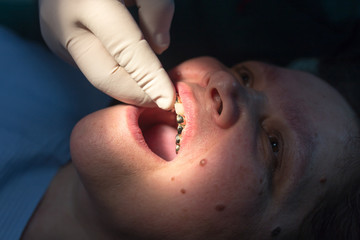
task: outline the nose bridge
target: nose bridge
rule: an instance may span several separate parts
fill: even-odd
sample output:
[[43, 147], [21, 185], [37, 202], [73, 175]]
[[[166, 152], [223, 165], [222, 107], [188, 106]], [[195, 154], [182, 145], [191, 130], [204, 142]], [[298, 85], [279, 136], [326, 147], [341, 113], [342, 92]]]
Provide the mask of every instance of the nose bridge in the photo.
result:
[[[207, 93], [208, 109], [210, 109], [216, 124], [223, 128], [228, 128], [232, 126], [241, 116], [242, 112], [247, 111], [251, 106], [252, 99], [251, 98], [255, 97], [256, 93], [250, 93], [248, 88], [244, 87], [240, 83], [232, 74], [228, 72], [223, 70], [219, 70], [211, 75], [206, 91]], [[251, 109], [251, 112], [255, 113], [257, 109]]]

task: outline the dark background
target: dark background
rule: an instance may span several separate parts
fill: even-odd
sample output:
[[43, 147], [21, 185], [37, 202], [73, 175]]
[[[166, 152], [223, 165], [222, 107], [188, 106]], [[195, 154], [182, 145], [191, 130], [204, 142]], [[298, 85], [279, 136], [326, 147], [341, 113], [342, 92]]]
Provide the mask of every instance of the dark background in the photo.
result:
[[[283, 66], [287, 66], [295, 60], [313, 58], [319, 59], [320, 62], [316, 69], [318, 75], [328, 81], [347, 97], [355, 109], [360, 110], [359, 88], [360, 70], [360, 0], [230, 0], [175, 0], [175, 13], [171, 29], [171, 43], [169, 49], [159, 57], [166, 70], [189, 58], [204, 55], [209, 55], [217, 58], [224, 63], [229, 66], [244, 60], [259, 60]], [[0, 24], [7, 26], [24, 38], [44, 44], [40, 33], [37, 0], [0, 0]], [[135, 18], [137, 18], [136, 8], [130, 8]]]

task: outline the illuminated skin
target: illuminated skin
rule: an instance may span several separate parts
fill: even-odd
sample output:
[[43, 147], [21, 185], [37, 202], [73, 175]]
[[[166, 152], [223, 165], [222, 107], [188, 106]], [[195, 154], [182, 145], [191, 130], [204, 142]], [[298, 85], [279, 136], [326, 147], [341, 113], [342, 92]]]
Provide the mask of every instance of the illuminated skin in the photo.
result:
[[[119, 105], [90, 114], [78, 123], [73, 132], [71, 142], [73, 162], [80, 176], [81, 183], [76, 174], [71, 173], [70, 196], [74, 195], [76, 214], [86, 217], [82, 225], [89, 227], [89, 232], [100, 232], [107, 237], [115, 235], [122, 239], [227, 239], [235, 236], [239, 239], [271, 239], [271, 234], [282, 236], [296, 230], [303, 217], [313, 208], [316, 201], [328, 187], [336, 185], [335, 157], [348, 137], [347, 128], [354, 124], [351, 110], [338, 93], [318, 78], [306, 73], [284, 69], [258, 62], [246, 62], [229, 69], [214, 59], [205, 57], [187, 61], [172, 70], [170, 75], [175, 82], [185, 110], [186, 125], [179, 153], [175, 155], [176, 114], [157, 110], [144, 110], [131, 106]], [[140, 122], [156, 123], [163, 119], [169, 125], [159, 125], [153, 128], [141, 126], [150, 146], [161, 146], [155, 152], [164, 158], [154, 154], [142, 140], [137, 120], [140, 114]], [[71, 166], [63, 170], [72, 173]]]

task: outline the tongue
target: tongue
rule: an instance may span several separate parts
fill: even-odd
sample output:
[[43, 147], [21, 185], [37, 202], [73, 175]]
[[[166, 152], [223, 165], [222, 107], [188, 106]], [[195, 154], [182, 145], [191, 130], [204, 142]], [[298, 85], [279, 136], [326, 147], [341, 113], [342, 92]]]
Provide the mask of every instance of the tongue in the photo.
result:
[[164, 124], [159, 124], [153, 126], [144, 132], [144, 137], [150, 149], [156, 154], [168, 161], [169, 161], [175, 158], [176, 154], [175, 147], [175, 140], [176, 132], [178, 132], [174, 128]]

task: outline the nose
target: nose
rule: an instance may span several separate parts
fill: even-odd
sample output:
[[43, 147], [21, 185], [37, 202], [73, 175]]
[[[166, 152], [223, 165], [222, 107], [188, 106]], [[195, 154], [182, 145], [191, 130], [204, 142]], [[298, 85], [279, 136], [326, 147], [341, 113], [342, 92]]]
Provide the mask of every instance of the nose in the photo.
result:
[[206, 108], [211, 114], [215, 122], [219, 127], [224, 128], [228, 128], [232, 126], [239, 119], [241, 112], [241, 106], [245, 106], [245, 104], [248, 100], [247, 93], [245, 89], [233, 75], [228, 72], [223, 70], [220, 70], [211, 74], [208, 84], [206, 88]]
[[178, 81], [185, 80], [190, 83], [194, 83], [203, 87], [207, 86], [209, 76], [212, 72], [220, 70], [224, 70], [226, 68], [220, 62], [215, 59], [211, 57], [199, 57], [188, 60], [171, 70], [169, 73], [170, 78], [174, 81]]

